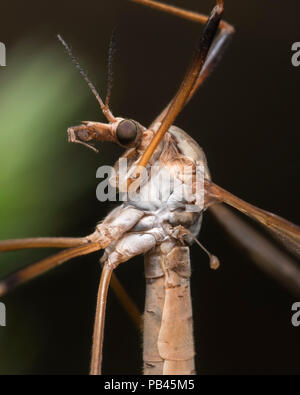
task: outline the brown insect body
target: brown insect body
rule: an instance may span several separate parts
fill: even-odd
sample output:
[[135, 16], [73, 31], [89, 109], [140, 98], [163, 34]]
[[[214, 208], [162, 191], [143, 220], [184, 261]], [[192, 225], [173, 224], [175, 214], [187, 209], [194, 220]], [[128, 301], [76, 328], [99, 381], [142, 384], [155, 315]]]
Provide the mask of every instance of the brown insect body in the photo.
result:
[[189, 248], [175, 245], [169, 242], [162, 244], [153, 251], [145, 255], [146, 299], [144, 317], [144, 346], [143, 350], [144, 368], [144, 374], [195, 374], [193, 330], [193, 323], [192, 306], [190, 292], [190, 279], [191, 273], [189, 253]]

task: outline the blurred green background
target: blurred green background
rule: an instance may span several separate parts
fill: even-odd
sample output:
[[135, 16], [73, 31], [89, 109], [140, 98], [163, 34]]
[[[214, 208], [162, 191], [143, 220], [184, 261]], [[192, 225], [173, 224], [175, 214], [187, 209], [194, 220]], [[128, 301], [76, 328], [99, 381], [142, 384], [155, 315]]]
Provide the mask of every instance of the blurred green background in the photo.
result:
[[[105, 92], [107, 51], [111, 32], [117, 26], [117, 48], [112, 106], [114, 114], [136, 119], [146, 126], [156, 116], [175, 91], [186, 68], [200, 30], [197, 25], [135, 5], [126, 0], [73, 2], [67, 1], [44, 3], [30, 0], [26, 2], [13, 0], [2, 5], [0, 41], [7, 46], [7, 66], [0, 68], [0, 239], [36, 236], [81, 236], [92, 232], [95, 225], [115, 205], [96, 201], [96, 169], [103, 164], [112, 164], [122, 152], [118, 147], [108, 144], [101, 146], [97, 155], [82, 146], [67, 143], [66, 129], [85, 120], [104, 120], [96, 101], [56, 39], [56, 33], [62, 34], [104, 97]], [[299, 223], [299, 132], [298, 127], [300, 70], [291, 66], [291, 44], [300, 40], [299, 21], [300, 6], [298, 1], [278, 2], [247, 0], [242, 3], [227, 0], [225, 17], [236, 27], [237, 32], [221, 65], [175, 123], [191, 134], [205, 149], [214, 181], [248, 201]], [[235, 248], [207, 214], [201, 233], [201, 242], [221, 259], [222, 266], [218, 272], [209, 271], [206, 257], [196, 246], [192, 248], [193, 275], [192, 279], [198, 372], [211, 374], [258, 373], [300, 373], [298, 357], [300, 351], [299, 330], [290, 325], [291, 305], [296, 299], [262, 272], [240, 251]], [[3, 299], [7, 308], [7, 326], [0, 329], [0, 374], [84, 374], [88, 372], [94, 311], [100, 269], [98, 263], [99, 253], [75, 260], [21, 287]], [[110, 293], [105, 338], [104, 373], [141, 373], [141, 337], [114, 296]], [[143, 262], [141, 257], [118, 268], [119, 277], [142, 310], [144, 294]], [[31, 263], [53, 252], [36, 250], [2, 254], [0, 258], [0, 278], [17, 268]], [[214, 1], [178, 1], [171, 3], [208, 14]]]

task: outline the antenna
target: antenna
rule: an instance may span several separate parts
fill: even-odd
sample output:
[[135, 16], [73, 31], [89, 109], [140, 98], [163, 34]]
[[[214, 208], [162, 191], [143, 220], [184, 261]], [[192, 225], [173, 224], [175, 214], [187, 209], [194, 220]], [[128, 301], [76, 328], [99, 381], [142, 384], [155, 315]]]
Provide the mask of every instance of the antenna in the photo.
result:
[[103, 102], [95, 87], [88, 77], [87, 73], [85, 72], [74, 55], [73, 54], [70, 48], [66, 42], [64, 40], [61, 35], [58, 34], [57, 37], [58, 39], [66, 50], [71, 59], [82, 76], [87, 83], [90, 89], [96, 98], [101, 108], [103, 113], [109, 122], [114, 122], [115, 118], [110, 111], [108, 107]]
[[107, 92], [105, 102], [105, 106], [108, 108], [111, 95], [113, 84], [113, 76], [114, 78], [113, 71], [113, 66], [114, 56], [116, 52], [116, 28], [115, 28], [112, 33], [110, 40], [108, 56], [107, 77]]

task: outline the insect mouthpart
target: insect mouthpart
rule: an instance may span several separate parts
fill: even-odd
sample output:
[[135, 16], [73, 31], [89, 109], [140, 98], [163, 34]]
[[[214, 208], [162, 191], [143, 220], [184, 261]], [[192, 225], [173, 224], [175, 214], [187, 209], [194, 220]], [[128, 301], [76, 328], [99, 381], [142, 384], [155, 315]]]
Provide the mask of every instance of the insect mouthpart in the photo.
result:
[[88, 141], [95, 140], [97, 136], [96, 137], [97, 133], [98, 132], [89, 130], [85, 125], [81, 125], [83, 126], [79, 126], [68, 128], [67, 132], [68, 134], [68, 140], [69, 142], [78, 143], [83, 145], [91, 149], [96, 152], [100, 152], [91, 144], [87, 144], [86, 142]]
[[91, 132], [85, 129], [81, 129], [83, 130], [78, 130], [77, 133], [77, 138], [82, 141], [89, 141], [93, 139], [93, 136], [91, 136]]

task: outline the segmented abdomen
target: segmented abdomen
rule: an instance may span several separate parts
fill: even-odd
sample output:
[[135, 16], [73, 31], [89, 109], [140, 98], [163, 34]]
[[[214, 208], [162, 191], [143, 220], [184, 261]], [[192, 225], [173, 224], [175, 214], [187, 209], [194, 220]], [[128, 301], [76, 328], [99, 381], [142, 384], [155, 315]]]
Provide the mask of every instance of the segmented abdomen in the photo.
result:
[[144, 317], [144, 349], [143, 353], [144, 365], [144, 374], [170, 374], [174, 375], [195, 374], [194, 355], [193, 325], [190, 289], [190, 278], [191, 274], [189, 252], [189, 248], [177, 245], [172, 242], [165, 242], [145, 255], [146, 299]]

